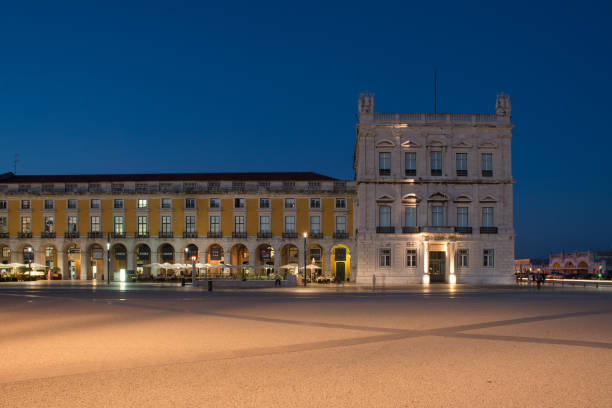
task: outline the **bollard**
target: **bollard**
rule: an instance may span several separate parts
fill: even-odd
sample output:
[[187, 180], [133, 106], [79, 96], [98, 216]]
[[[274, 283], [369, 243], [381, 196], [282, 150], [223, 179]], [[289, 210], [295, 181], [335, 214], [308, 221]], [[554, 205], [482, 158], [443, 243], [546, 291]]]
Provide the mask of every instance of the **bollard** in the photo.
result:
[[213, 289], [213, 284], [212, 280], [208, 280], [208, 291], [212, 291]]

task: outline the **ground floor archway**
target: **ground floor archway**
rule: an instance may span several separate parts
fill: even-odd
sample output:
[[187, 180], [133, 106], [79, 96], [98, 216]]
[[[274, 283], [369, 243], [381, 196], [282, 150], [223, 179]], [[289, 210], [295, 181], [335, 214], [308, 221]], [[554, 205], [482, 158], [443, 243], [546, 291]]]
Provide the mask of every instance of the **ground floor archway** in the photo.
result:
[[66, 249], [66, 260], [67, 258], [65, 279], [74, 280], [81, 280], [81, 247], [77, 244], [70, 244]]
[[351, 280], [350, 271], [350, 251], [348, 247], [343, 244], [338, 244], [331, 248], [331, 270], [332, 280], [339, 282], [348, 282]]

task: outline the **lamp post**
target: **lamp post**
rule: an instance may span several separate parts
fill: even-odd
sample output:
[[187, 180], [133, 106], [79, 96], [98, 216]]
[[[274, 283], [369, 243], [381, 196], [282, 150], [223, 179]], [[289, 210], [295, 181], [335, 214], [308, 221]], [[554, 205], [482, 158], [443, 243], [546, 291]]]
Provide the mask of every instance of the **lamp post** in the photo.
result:
[[307, 286], [307, 267], [306, 269], [307, 263], [307, 259], [306, 248], [308, 233], [306, 232], [305, 231], [303, 235], [304, 239], [304, 286]]
[[107, 242], [106, 246], [107, 250], [107, 285], [110, 285], [110, 238], [107, 238]]
[[31, 278], [31, 271], [32, 255], [33, 249], [30, 247], [26, 248], [26, 250], [28, 254], [27, 258], [28, 268], [28, 280], [32, 279]]

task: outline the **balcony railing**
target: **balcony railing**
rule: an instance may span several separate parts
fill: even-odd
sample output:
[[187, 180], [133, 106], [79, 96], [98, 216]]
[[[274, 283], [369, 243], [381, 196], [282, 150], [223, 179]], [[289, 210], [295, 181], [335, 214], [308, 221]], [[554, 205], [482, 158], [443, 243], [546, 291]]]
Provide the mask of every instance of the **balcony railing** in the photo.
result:
[[135, 238], [147, 238], [149, 237], [149, 233], [147, 232], [136, 232], [134, 235]]
[[18, 234], [18, 238], [32, 238], [32, 233], [30, 232], [19, 232]]
[[483, 234], [497, 234], [498, 232], [498, 228], [496, 227], [480, 227], [480, 233]]
[[65, 232], [64, 237], [66, 239], [75, 239], [80, 237], [80, 236], [79, 232]]
[[416, 169], [405, 169], [405, 176], [416, 176]]
[[461, 234], [472, 234], [472, 227], [455, 227], [455, 232]]
[[297, 233], [295, 232], [283, 232], [283, 238], [294, 239], [292, 238], [297, 238]]
[[402, 233], [406, 233], [404, 234], [411, 233], [419, 233], [420, 229], [419, 227], [415, 226], [403, 226], [402, 229]]
[[259, 239], [267, 239], [272, 238], [272, 233], [270, 232], [258, 232], [257, 237]]
[[379, 175], [382, 176], [389, 176], [391, 174], [391, 170], [389, 169], [379, 169]]
[[159, 234], [159, 238], [173, 238], [173, 232], [169, 231], [171, 232], [165, 231], [166, 232], [160, 231]]
[[113, 232], [112, 234], [111, 232], [111, 237], [117, 239], [122, 239], [126, 237], [126, 236], [125, 232]]
[[482, 170], [482, 176], [485, 177], [492, 177], [493, 175], [493, 171], [491, 170]]
[[373, 121], [377, 122], [396, 123], [416, 122], [431, 123], [437, 122], [456, 123], [466, 123], [470, 124], [483, 123], [492, 123], [497, 121], [498, 119], [496, 114], [472, 114], [450, 113], [377, 113], [379, 112], [373, 114]]
[[333, 238], [336, 239], [344, 239], [348, 238], [348, 233], [345, 231], [335, 231], [333, 235]]
[[395, 233], [395, 227], [393, 226], [377, 226], [376, 229], [376, 233]]
[[56, 238], [56, 232], [42, 232], [41, 235], [42, 238]]
[[198, 238], [198, 234], [197, 231], [193, 231], [191, 232], [184, 232], [183, 234], [183, 238]]
[[9, 238], [9, 236], [8, 232], [4, 232], [0, 233], [0, 238]]
[[468, 175], [468, 174], [467, 170], [461, 170], [457, 169], [456, 171], [456, 175], [459, 177], [464, 177]]
[[316, 239], [318, 239], [323, 238], [323, 234], [319, 231], [315, 232], [310, 232], [309, 234], [309, 238]]
[[431, 169], [431, 176], [442, 176], [442, 170], [440, 169]]
[[89, 238], [102, 238], [103, 236], [104, 235], [100, 232], [89, 232], [88, 235]]
[[246, 232], [232, 232], [232, 238], [246, 238], [247, 236]]
[[421, 232], [438, 233], [451, 233], [455, 231], [455, 228], [450, 226], [425, 226], [421, 227]]
[[220, 238], [222, 237], [222, 233], [220, 232], [210, 232], [210, 230], [207, 234], [207, 237], [210, 238]]

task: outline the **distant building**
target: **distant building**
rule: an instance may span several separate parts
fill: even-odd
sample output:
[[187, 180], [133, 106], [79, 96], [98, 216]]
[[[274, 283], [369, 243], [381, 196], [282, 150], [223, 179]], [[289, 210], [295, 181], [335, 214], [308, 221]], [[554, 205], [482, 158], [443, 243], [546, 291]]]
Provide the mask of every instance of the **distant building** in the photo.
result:
[[554, 272], [578, 274], [597, 274], [601, 270], [602, 273], [608, 273], [608, 275], [612, 273], [612, 250], [608, 251], [594, 251], [590, 249], [583, 252], [576, 251], [572, 252], [562, 252], [557, 254], [549, 253], [549, 270]]
[[514, 259], [514, 274], [523, 273], [539, 273], [543, 272], [547, 265], [547, 259], [540, 259], [529, 258], [525, 259]]

